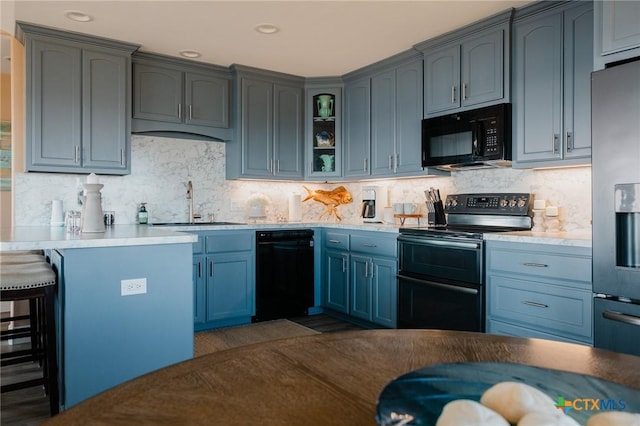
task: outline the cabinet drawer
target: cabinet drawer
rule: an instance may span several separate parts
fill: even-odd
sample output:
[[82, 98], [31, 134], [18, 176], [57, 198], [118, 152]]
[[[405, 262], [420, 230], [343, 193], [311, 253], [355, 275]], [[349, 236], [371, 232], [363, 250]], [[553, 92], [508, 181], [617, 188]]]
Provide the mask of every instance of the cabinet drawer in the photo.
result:
[[206, 242], [206, 253], [212, 253], [225, 252], [240, 251], [253, 250], [254, 246], [253, 239], [253, 233], [241, 232], [236, 233], [229, 233], [209, 235], [205, 236]]
[[592, 292], [579, 290], [534, 282], [493, 275], [488, 277], [488, 318], [501, 318], [510, 322], [518, 322], [537, 330], [548, 331], [564, 336], [576, 338], [585, 337], [590, 339], [592, 335]]
[[523, 327], [517, 326], [499, 321], [489, 320], [487, 323], [487, 333], [509, 336], [532, 338], [537, 338], [572, 343], [586, 345], [592, 345], [591, 339], [577, 340], [568, 338]]
[[392, 257], [397, 257], [397, 244], [396, 235], [388, 236], [381, 236], [381, 233], [374, 233], [370, 235], [358, 234], [351, 234], [351, 251], [356, 251], [366, 253], [372, 255], [378, 255]]
[[487, 267], [489, 271], [503, 271], [519, 275], [524, 274], [561, 280], [580, 281], [591, 284], [591, 277], [592, 263], [590, 257], [584, 257], [574, 256], [566, 253], [546, 251], [545, 252], [514, 250], [499, 248], [491, 248], [488, 253], [487, 260]]
[[325, 236], [326, 236], [324, 243], [325, 247], [328, 249], [349, 250], [350, 245], [349, 244], [349, 234], [345, 233], [330, 232], [326, 232]]

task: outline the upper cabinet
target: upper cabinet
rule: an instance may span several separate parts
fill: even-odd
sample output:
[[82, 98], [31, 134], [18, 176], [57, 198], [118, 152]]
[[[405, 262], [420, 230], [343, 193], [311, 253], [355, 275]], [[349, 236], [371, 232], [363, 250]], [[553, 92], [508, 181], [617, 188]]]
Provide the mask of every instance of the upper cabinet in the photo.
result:
[[312, 80], [307, 82], [306, 97], [306, 131], [305, 142], [307, 167], [305, 175], [307, 179], [323, 179], [342, 176], [342, 81], [321, 82]]
[[595, 0], [594, 5], [594, 70], [603, 69], [609, 63], [640, 56], [640, 2], [624, 0]]
[[299, 77], [234, 65], [236, 102], [235, 117], [235, 136], [233, 142], [227, 145], [226, 152], [227, 179], [245, 178], [280, 179], [303, 179], [303, 113], [304, 79]]
[[462, 110], [500, 103], [509, 102], [509, 62], [511, 10], [509, 10], [460, 30], [429, 40], [416, 46], [424, 55], [424, 117], [436, 116], [453, 111]]
[[18, 23], [19, 36], [26, 46], [26, 95], [27, 99], [26, 132], [26, 170], [44, 172], [118, 174], [130, 174], [130, 106], [131, 55], [139, 46], [125, 43], [55, 30], [24, 23]]
[[515, 157], [513, 166], [522, 168], [589, 164], [591, 153], [590, 104], [590, 75], [593, 68], [593, 11], [591, 2], [535, 4], [532, 8], [524, 8], [516, 17], [514, 28], [513, 108], [514, 126], [513, 133]]
[[345, 142], [344, 155], [344, 177], [355, 178], [361, 178], [370, 176], [370, 168], [371, 114], [370, 110], [371, 86], [371, 82], [369, 76], [352, 79], [345, 79], [344, 119], [345, 121], [344, 138]]
[[420, 150], [421, 146], [422, 92], [423, 62], [421, 57], [414, 55], [407, 61], [374, 75], [371, 80], [371, 176], [399, 176], [424, 174], [421, 164]]
[[352, 179], [375, 177], [417, 177], [432, 174], [447, 175], [448, 172], [425, 169], [421, 167], [421, 122], [423, 114], [423, 62], [421, 52], [409, 50], [349, 74], [345, 78], [344, 133], [344, 177]]
[[231, 136], [230, 125], [230, 99], [231, 77], [229, 70], [221, 67], [152, 54], [139, 53], [133, 56], [133, 114], [132, 131], [142, 133], [155, 133], [176, 132], [220, 140], [229, 140]]

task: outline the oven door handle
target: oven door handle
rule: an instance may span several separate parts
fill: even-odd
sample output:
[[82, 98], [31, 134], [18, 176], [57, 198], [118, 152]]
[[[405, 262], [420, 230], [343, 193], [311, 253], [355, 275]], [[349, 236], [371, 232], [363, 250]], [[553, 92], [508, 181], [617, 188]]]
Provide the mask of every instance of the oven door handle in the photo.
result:
[[442, 289], [456, 292], [477, 295], [479, 290], [470, 288], [452, 285], [430, 281], [423, 280], [405, 276], [401, 275], [397, 275], [397, 278], [408, 281], [421, 284], [432, 287], [436, 287]]
[[481, 247], [481, 243], [477, 242], [465, 242], [445, 240], [430, 239], [420, 238], [414, 238], [403, 236], [398, 238], [398, 241], [401, 242], [413, 243], [421, 245], [426, 245], [442, 247], [449, 247], [471, 249], [478, 249]]
[[640, 318], [632, 315], [620, 313], [621, 312], [609, 311], [608, 310], [603, 312], [602, 316], [607, 319], [624, 323], [637, 326], [640, 326]]

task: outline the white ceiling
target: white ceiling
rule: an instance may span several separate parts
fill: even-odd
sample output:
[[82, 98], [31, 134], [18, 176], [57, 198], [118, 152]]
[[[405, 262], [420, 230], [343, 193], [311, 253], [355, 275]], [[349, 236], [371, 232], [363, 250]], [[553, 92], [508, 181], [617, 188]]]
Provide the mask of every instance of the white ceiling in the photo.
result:
[[[235, 63], [308, 77], [341, 75], [405, 50], [425, 40], [512, 7], [520, 7], [531, 0], [488, 0], [446, 1], [427, 0], [405, 1], [303, 1], [299, 0], [277, 1], [158, 0], [122, 1], [87, 0], [77, 1], [39, 0], [15, 0], [14, 15], [16, 20], [125, 41], [141, 45], [141, 50], [177, 56], [179, 51], [188, 49], [202, 52], [199, 61], [225, 66]], [[63, 14], [69, 10], [79, 10], [93, 17], [91, 22], [77, 22], [67, 19]], [[253, 28], [262, 23], [276, 24], [282, 30], [272, 35], [258, 34]]]

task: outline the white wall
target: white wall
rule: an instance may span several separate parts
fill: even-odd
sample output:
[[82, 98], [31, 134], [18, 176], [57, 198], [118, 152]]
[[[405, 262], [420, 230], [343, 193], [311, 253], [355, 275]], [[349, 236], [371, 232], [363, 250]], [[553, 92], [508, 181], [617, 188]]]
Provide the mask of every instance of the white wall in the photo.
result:
[[[390, 202], [424, 202], [423, 190], [431, 186], [440, 188], [443, 196], [449, 193], [482, 192], [530, 192], [561, 207], [564, 230], [590, 230], [591, 208], [590, 167], [582, 168], [534, 171], [530, 170], [496, 169], [456, 172], [450, 177], [386, 180], [359, 183], [341, 182], [325, 184], [297, 182], [225, 181], [224, 143], [185, 140], [133, 135], [132, 140], [132, 173], [127, 176], [101, 176], [103, 203], [103, 209], [116, 211], [116, 224], [135, 223], [137, 207], [140, 202], [147, 202], [150, 221], [162, 222], [185, 221], [188, 217], [188, 202], [186, 198], [186, 185], [189, 180], [193, 181], [195, 196], [195, 211], [203, 215], [214, 214], [216, 220], [235, 221], [247, 221], [246, 199], [254, 194], [265, 194], [271, 201], [267, 210], [270, 220], [275, 220], [278, 213], [287, 214], [289, 196], [295, 192], [306, 195], [303, 185], [313, 189], [331, 189], [343, 184], [353, 195], [354, 203], [338, 207], [345, 221], [359, 221], [362, 185], [388, 185]], [[15, 225], [45, 225], [49, 223], [51, 199], [62, 199], [65, 210], [80, 208], [76, 201], [78, 175], [39, 173], [15, 173]], [[302, 204], [303, 221], [316, 221], [324, 209], [323, 205], [310, 200]], [[80, 176], [83, 182], [87, 176]]]

